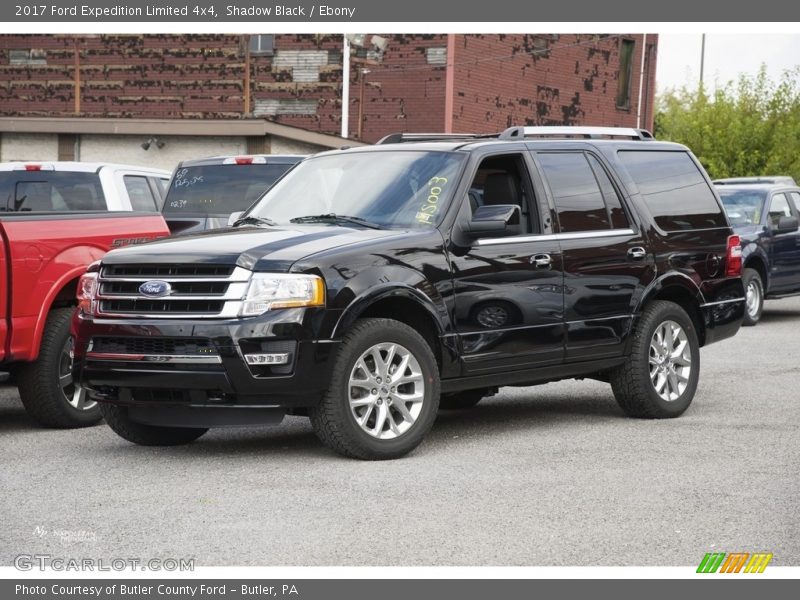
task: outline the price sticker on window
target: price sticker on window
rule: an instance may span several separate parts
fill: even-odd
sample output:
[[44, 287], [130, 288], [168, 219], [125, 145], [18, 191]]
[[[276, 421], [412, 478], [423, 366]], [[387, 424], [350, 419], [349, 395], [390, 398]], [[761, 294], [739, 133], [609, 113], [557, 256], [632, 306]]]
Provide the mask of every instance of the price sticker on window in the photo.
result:
[[446, 177], [432, 177], [427, 183], [428, 189], [428, 195], [419, 210], [415, 216], [415, 220], [420, 223], [428, 225], [433, 225], [435, 221], [435, 217], [439, 209], [439, 199], [448, 181]]

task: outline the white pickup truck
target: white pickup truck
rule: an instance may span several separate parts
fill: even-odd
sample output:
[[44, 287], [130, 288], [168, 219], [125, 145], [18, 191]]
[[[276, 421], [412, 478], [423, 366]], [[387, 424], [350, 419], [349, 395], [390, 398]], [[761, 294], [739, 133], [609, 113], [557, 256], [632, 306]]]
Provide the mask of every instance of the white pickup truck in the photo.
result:
[[43, 161], [0, 162], [0, 212], [122, 211], [158, 212], [163, 205], [171, 171], [128, 165], [91, 162]]

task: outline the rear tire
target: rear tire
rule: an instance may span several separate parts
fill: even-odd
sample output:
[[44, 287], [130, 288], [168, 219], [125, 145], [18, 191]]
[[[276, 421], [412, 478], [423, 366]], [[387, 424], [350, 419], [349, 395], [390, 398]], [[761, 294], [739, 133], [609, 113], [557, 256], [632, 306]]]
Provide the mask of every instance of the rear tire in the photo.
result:
[[49, 427], [64, 428], [77, 428], [91, 426], [100, 421], [101, 416], [98, 404], [87, 399], [84, 391], [73, 381], [71, 372], [72, 366], [70, 324], [75, 308], [52, 309], [48, 315], [37, 360], [21, 365], [17, 377], [19, 394], [25, 408], [29, 415], [42, 425]]
[[107, 423], [115, 433], [124, 439], [138, 445], [147, 446], [173, 446], [187, 444], [197, 439], [206, 433], [209, 429], [199, 428], [162, 427], [143, 424], [132, 420], [128, 416], [128, 412], [126, 407], [104, 404], [100, 404], [100, 410]]
[[631, 353], [626, 363], [610, 371], [610, 380], [615, 397], [623, 411], [629, 416], [637, 418], [672, 418], [681, 415], [692, 402], [698, 384], [700, 363], [698, 337], [692, 320], [679, 305], [666, 301], [654, 301], [644, 309], [633, 335]]
[[324, 444], [343, 456], [365, 460], [383, 460], [401, 457], [417, 447], [433, 425], [439, 404], [439, 376], [437, 363], [429, 345], [418, 332], [401, 322], [382, 318], [369, 318], [358, 321], [345, 337], [337, 356], [329, 389], [319, 405], [310, 410], [311, 423], [317, 435]]
[[749, 268], [745, 268], [742, 276], [742, 280], [745, 291], [746, 299], [744, 319], [742, 324], [745, 326], [753, 326], [757, 324], [762, 316], [764, 304], [764, 285], [759, 274], [756, 270]]

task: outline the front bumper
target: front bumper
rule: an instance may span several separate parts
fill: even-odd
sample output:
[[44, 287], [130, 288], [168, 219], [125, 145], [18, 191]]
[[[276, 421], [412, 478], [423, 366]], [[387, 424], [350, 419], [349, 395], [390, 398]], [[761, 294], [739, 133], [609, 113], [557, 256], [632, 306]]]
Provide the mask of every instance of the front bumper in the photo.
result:
[[[99, 402], [142, 408], [189, 408], [288, 409], [316, 406], [326, 390], [330, 379], [333, 361], [339, 346], [337, 340], [316, 340], [309, 323], [322, 316], [309, 309], [288, 309], [246, 319], [194, 321], [159, 319], [103, 319], [77, 314], [73, 320], [74, 350], [73, 376], [87, 392], [88, 397]], [[288, 354], [288, 363], [279, 366], [247, 365], [244, 355], [251, 352], [278, 352]], [[106, 343], [115, 339], [117, 346], [127, 347], [122, 342], [134, 340], [137, 348], [161, 348], [158, 354], [131, 351], [101, 352], [100, 342]], [[181, 348], [191, 347], [193, 354], [169, 352], [170, 344], [181, 339]], [[219, 424], [229, 424], [221, 416]]]

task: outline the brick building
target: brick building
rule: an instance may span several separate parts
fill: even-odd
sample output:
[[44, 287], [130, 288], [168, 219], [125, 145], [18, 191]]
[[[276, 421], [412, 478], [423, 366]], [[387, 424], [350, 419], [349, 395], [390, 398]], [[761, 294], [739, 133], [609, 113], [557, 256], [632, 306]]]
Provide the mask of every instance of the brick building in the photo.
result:
[[[0, 159], [57, 159], [106, 160], [172, 167], [179, 159], [212, 154], [251, 152], [309, 152], [341, 145], [343, 81], [345, 54], [342, 35], [0, 35]], [[529, 35], [459, 34], [405, 35], [349, 35], [348, 137], [369, 142], [396, 131], [456, 131], [493, 132], [515, 124], [579, 124], [653, 127], [657, 35]], [[152, 137], [160, 143], [143, 148]]]

